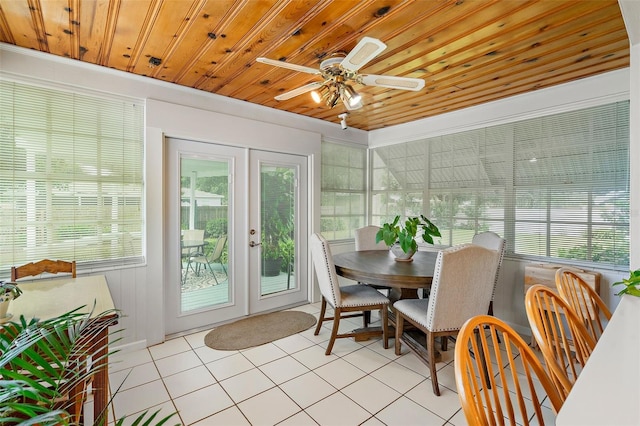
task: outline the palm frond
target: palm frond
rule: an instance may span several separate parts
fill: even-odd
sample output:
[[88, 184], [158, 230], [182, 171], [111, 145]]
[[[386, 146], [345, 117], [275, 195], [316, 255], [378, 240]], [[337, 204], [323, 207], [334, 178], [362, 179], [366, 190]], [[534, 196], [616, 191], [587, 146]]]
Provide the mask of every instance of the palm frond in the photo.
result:
[[[56, 318], [42, 321], [21, 317], [18, 321], [7, 323], [0, 334], [0, 377], [8, 384], [0, 389], [0, 400], [3, 404], [0, 414], [5, 419], [0, 419], [0, 423], [13, 416], [31, 419], [68, 408], [72, 405], [77, 393], [85, 391], [87, 382], [95, 373], [98, 366], [97, 359], [106, 356], [99, 354], [107, 353], [109, 341], [119, 340], [112, 337], [121, 331], [108, 332], [108, 328], [116, 323], [118, 316], [116, 311], [108, 311], [97, 315], [80, 313], [76, 310]], [[93, 337], [106, 331], [107, 338], [96, 345], [89, 345]], [[56, 421], [60, 424], [60, 415]]]

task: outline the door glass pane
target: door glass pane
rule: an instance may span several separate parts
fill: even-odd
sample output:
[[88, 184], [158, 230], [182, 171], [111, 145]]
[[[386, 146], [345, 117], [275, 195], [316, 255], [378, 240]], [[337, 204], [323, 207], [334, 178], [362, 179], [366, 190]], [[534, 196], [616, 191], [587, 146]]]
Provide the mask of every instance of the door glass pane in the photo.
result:
[[296, 202], [295, 180], [296, 174], [296, 169], [291, 167], [271, 165], [263, 163], [260, 168], [261, 178], [261, 233], [262, 237], [261, 246], [262, 261], [261, 270], [261, 296], [279, 293], [296, 287], [296, 281], [293, 275], [295, 271], [294, 262], [296, 248], [294, 235], [296, 214], [295, 210]]
[[230, 300], [228, 243], [229, 203], [229, 161], [219, 161], [181, 157], [181, 211], [180, 215], [181, 237], [181, 312], [200, 310], [216, 305], [227, 304]]

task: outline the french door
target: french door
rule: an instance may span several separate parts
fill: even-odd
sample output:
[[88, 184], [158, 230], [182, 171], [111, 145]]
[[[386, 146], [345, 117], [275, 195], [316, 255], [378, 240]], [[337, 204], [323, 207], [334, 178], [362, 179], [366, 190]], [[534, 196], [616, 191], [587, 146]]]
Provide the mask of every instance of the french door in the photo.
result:
[[249, 217], [249, 270], [254, 271], [252, 284], [249, 289], [250, 312], [263, 312], [307, 300], [307, 285], [300, 285], [301, 277], [306, 284], [307, 273], [306, 262], [308, 226], [307, 195], [307, 158], [286, 154], [254, 150], [250, 152], [249, 195], [250, 202]]
[[307, 218], [307, 157], [169, 138], [167, 142], [166, 185], [167, 212], [165, 262], [165, 302], [166, 334], [172, 334], [258, 313], [301, 303], [308, 299], [306, 254]]

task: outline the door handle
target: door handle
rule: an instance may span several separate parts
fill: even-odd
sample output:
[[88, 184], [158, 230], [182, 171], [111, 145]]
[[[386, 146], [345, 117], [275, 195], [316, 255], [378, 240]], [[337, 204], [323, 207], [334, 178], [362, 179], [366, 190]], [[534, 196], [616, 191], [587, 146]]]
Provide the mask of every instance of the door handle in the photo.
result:
[[[261, 244], [262, 243], [257, 243], [250, 239], [253, 237], [250, 237], [249, 246], [252, 247], [260, 246]], [[256, 233], [255, 229], [251, 229], [249, 233], [250, 233], [251, 236], [255, 235]]]

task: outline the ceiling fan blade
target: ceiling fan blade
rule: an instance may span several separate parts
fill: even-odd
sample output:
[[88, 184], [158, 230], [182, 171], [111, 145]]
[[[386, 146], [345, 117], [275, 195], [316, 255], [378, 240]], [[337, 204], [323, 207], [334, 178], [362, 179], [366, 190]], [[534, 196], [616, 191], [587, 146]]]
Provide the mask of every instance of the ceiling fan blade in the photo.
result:
[[381, 75], [360, 75], [358, 81], [362, 84], [370, 86], [375, 86], [406, 90], [416, 91], [420, 90], [424, 87], [425, 83], [424, 79], [414, 78], [400, 77]]
[[341, 66], [345, 69], [352, 71], [356, 71], [378, 55], [388, 47], [384, 43], [377, 39], [369, 37], [364, 37], [346, 57], [341, 61]]
[[290, 99], [294, 97], [311, 91], [320, 87], [323, 83], [318, 82], [314, 82], [308, 84], [292, 90], [279, 95], [274, 98], [279, 101], [286, 100]]
[[284, 68], [299, 72], [302, 72], [312, 74], [320, 74], [320, 70], [309, 67], [293, 64], [277, 60], [274, 60], [262, 57], [258, 57], [255, 61], [265, 64]]

